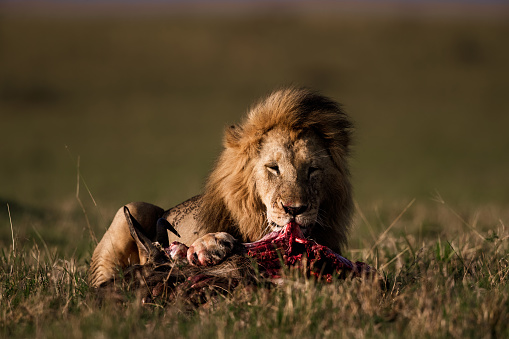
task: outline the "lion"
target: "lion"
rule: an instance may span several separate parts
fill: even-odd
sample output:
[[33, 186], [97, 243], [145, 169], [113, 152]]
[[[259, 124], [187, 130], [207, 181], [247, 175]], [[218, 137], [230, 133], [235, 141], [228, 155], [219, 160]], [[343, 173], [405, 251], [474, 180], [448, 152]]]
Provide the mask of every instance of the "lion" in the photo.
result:
[[[156, 225], [160, 218], [172, 225], [181, 238], [168, 230], [168, 242], [177, 241], [189, 245], [188, 260], [192, 265], [210, 265], [220, 262], [230, 254], [236, 243], [256, 241], [269, 232], [280, 229], [292, 221], [298, 224], [305, 235], [341, 254], [346, 245], [353, 208], [351, 183], [348, 162], [350, 148], [352, 125], [349, 118], [338, 103], [309, 89], [290, 87], [273, 92], [253, 106], [241, 123], [226, 128], [223, 141], [224, 148], [207, 180], [203, 194], [192, 198], [166, 211], [157, 206], [142, 202], [134, 202], [126, 205], [149, 238], [154, 241], [156, 234]], [[114, 277], [118, 269], [137, 263], [143, 264], [147, 259], [146, 253], [139, 249], [131, 235], [122, 207], [117, 213], [108, 229], [94, 251], [89, 272], [89, 284], [96, 287]]]

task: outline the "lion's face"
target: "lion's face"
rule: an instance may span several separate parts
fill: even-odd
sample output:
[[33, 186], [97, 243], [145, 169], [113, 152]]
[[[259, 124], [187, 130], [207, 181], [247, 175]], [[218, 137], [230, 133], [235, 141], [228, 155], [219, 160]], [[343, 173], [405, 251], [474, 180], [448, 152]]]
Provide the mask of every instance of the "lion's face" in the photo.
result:
[[254, 168], [254, 177], [256, 190], [266, 209], [266, 216], [270, 231], [286, 225], [289, 221], [294, 221], [301, 226], [303, 232], [309, 233], [313, 225], [321, 222], [319, 213], [323, 190], [322, 186], [328, 174], [334, 166], [322, 141], [312, 131], [293, 139], [289, 134], [277, 128], [267, 133], [262, 142], [260, 152]]
[[271, 231], [276, 230], [293, 220], [300, 225], [304, 233], [339, 253], [347, 241], [347, 235], [350, 224], [353, 205], [348, 164], [348, 158], [352, 125], [347, 116], [334, 101], [306, 89], [287, 88], [274, 92], [251, 108], [244, 121], [225, 130], [224, 148], [207, 182], [199, 214], [202, 233], [227, 232], [245, 242], [254, 241]]

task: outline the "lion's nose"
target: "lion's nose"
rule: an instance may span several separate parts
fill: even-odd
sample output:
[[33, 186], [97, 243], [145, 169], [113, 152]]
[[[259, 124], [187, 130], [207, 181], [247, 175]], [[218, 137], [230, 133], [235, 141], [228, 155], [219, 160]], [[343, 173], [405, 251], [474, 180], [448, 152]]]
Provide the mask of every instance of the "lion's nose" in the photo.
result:
[[303, 213], [307, 210], [307, 205], [284, 205], [283, 203], [283, 208], [286, 213], [289, 214], [294, 217]]

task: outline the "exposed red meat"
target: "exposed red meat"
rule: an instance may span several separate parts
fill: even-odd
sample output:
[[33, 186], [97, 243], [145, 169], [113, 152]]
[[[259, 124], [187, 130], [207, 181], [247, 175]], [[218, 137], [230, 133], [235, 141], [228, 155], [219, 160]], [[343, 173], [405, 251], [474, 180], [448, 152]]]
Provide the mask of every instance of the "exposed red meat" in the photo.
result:
[[372, 274], [376, 271], [369, 266], [361, 262], [354, 263], [338, 254], [326, 247], [304, 237], [298, 225], [294, 223], [290, 223], [280, 231], [272, 232], [256, 242], [243, 244], [246, 250], [246, 254], [251, 257], [255, 258], [259, 266], [271, 277], [279, 277], [282, 262], [289, 267], [298, 267], [304, 270], [307, 275], [323, 279], [330, 283], [335, 273], [339, 277], [343, 278], [349, 275], [360, 276], [363, 274]]
[[[252, 243], [243, 243], [241, 247], [241, 254], [255, 259], [261, 273], [268, 278], [277, 278], [281, 276], [282, 263], [288, 267], [297, 267], [303, 270], [308, 276], [312, 276], [331, 282], [334, 275], [344, 278], [350, 275], [354, 276], [369, 275], [373, 274], [375, 270], [365, 263], [359, 262], [352, 262], [326, 247], [304, 237], [300, 228], [296, 223], [290, 223], [279, 231], [275, 231]], [[172, 258], [178, 260], [185, 258], [185, 245], [174, 242], [165, 251]]]

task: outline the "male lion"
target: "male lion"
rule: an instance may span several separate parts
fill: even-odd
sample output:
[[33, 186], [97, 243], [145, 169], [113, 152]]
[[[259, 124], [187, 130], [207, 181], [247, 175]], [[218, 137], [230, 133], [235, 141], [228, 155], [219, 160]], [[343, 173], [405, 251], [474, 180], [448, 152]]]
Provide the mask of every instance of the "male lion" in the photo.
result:
[[[347, 117], [336, 102], [306, 89], [288, 88], [274, 92], [252, 108], [243, 123], [226, 128], [224, 139], [224, 149], [207, 181], [204, 194], [194, 197], [167, 211], [148, 203], [135, 202], [127, 205], [133, 216], [140, 223], [148, 237], [155, 240], [157, 219], [164, 218], [181, 234], [179, 241], [192, 246], [188, 252], [188, 260], [195, 265], [205, 265], [217, 263], [228, 256], [237, 241], [248, 242], [257, 240], [267, 233], [282, 227], [294, 220], [306, 235], [339, 253], [346, 243], [352, 212], [352, 197], [349, 171], [347, 161], [352, 126]], [[117, 268], [147, 261], [146, 254], [138, 248], [129, 231], [122, 207], [114, 218], [111, 225], [94, 251], [89, 274], [89, 281], [92, 286], [98, 286], [113, 277]], [[169, 242], [178, 240], [174, 233], [168, 232]]]

